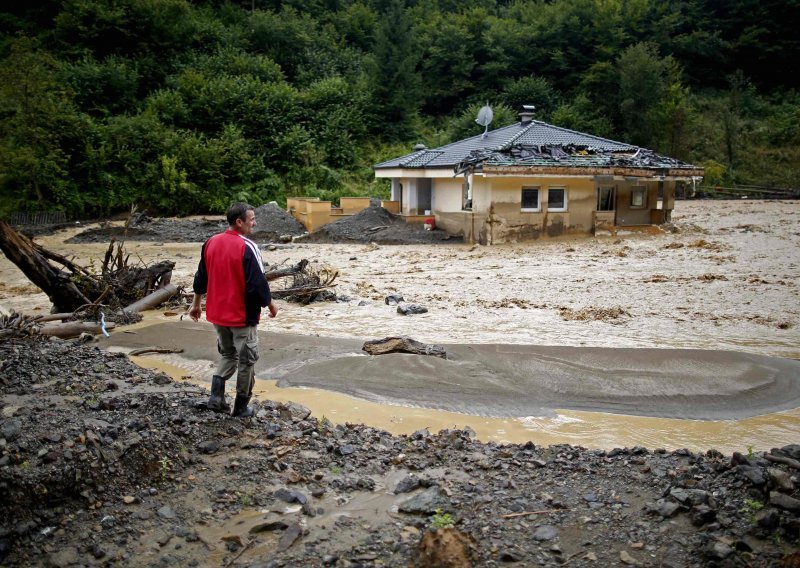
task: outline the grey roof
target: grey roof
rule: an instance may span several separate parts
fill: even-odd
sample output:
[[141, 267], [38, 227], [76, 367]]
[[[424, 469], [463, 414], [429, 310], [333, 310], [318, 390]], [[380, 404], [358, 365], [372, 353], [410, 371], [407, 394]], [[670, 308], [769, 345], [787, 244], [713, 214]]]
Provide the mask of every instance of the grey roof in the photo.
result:
[[374, 165], [374, 169], [403, 168], [451, 168], [458, 172], [470, 167], [480, 167], [484, 165], [505, 166], [606, 167], [612, 166], [650, 168], [695, 168], [695, 166], [664, 156], [643, 148], [583, 133], [534, 120], [526, 123], [520, 122], [488, 132], [485, 138], [481, 134], [434, 149], [424, 149]]

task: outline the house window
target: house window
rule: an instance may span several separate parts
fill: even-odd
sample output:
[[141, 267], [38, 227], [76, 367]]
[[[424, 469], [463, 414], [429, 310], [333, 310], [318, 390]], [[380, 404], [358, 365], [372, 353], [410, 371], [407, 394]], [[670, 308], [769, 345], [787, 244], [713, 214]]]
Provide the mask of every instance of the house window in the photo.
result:
[[646, 205], [646, 192], [644, 187], [633, 187], [631, 191], [631, 208], [644, 208]]
[[552, 187], [548, 189], [548, 210], [554, 212], [567, 211], [567, 197], [565, 188], [554, 188]]
[[609, 187], [597, 187], [597, 211], [615, 211], [615, 188], [611, 186]]
[[538, 187], [526, 187], [522, 189], [521, 198], [521, 211], [533, 212], [540, 211], [540, 191]]

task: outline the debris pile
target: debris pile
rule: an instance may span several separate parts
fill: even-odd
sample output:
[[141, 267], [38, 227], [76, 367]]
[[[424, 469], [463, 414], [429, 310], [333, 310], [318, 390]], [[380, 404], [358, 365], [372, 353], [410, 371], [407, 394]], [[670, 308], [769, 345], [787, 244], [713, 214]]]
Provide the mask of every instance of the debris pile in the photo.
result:
[[314, 232], [301, 238], [303, 242], [325, 243], [370, 242], [381, 244], [420, 244], [447, 241], [451, 242], [460, 241], [461, 237], [453, 237], [441, 230], [425, 230], [422, 224], [408, 224], [401, 216], [395, 215], [384, 208], [377, 206], [371, 206], [351, 216], [326, 224]]

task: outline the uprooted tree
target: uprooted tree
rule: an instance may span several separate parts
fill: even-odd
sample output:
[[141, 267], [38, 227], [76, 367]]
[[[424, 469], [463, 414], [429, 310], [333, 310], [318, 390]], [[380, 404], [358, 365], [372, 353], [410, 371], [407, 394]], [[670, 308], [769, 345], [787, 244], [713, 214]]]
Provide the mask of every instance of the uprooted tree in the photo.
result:
[[46, 249], [15, 230], [4, 221], [0, 219], [0, 249], [32, 282], [47, 294], [53, 305], [53, 312], [71, 313], [87, 306], [104, 304], [115, 310], [122, 310], [156, 290], [169, 285], [174, 262], [166, 260], [150, 266], [132, 266], [129, 262], [129, 256], [124, 253], [123, 242], [111, 241], [99, 272], [90, 270], [75, 263], [68, 258]]

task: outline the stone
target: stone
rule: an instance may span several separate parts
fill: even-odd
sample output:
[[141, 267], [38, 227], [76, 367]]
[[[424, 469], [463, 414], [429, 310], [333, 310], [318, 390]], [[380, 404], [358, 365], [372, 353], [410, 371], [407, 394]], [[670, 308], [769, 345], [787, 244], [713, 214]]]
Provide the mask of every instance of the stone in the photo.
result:
[[279, 415], [282, 420], [294, 423], [300, 422], [308, 418], [311, 414], [311, 410], [300, 404], [293, 402], [287, 402], [289, 403], [279, 405]]
[[696, 526], [701, 526], [713, 522], [716, 518], [716, 511], [704, 504], [700, 504], [693, 507], [690, 514], [691, 521]]
[[800, 500], [794, 498], [776, 491], [772, 491], [770, 494], [770, 504], [786, 510], [788, 510], [796, 513], [800, 511]]
[[782, 492], [791, 492], [795, 490], [795, 485], [788, 473], [782, 470], [775, 468], [768, 468], [768, 474], [771, 487]]
[[287, 503], [298, 503], [302, 505], [308, 502], [307, 497], [301, 492], [284, 488], [279, 488], [273, 492], [273, 496]]
[[215, 440], [209, 440], [198, 443], [197, 447], [202, 453], [209, 454], [213, 454], [217, 452], [220, 448], [220, 443]]
[[420, 482], [419, 478], [415, 475], [408, 475], [399, 481], [394, 490], [395, 494], [407, 493], [412, 491], [420, 487]]
[[559, 535], [559, 530], [555, 526], [547, 525], [543, 525], [536, 528], [533, 535], [533, 539], [540, 541], [544, 541], [555, 540]]
[[400, 295], [392, 294], [385, 297], [385, 305], [398, 305], [406, 300]]
[[57, 568], [72, 566], [79, 563], [79, 557], [77, 549], [73, 547], [67, 547], [59, 551], [50, 555], [49, 560], [49, 564]]
[[280, 538], [276, 548], [277, 552], [283, 552], [289, 548], [299, 539], [303, 532], [303, 529], [297, 524], [292, 524], [284, 531]]
[[176, 518], [176, 514], [172, 508], [168, 505], [165, 505], [157, 510], [157, 514], [161, 519], [171, 520]]
[[398, 510], [403, 513], [414, 514], [425, 514], [430, 515], [435, 514], [438, 510], [442, 511], [449, 510], [451, 507], [449, 500], [438, 486], [433, 486], [423, 492], [400, 504]]
[[400, 304], [397, 308], [397, 313], [404, 315], [413, 315], [427, 313], [428, 309], [421, 305], [417, 304]]
[[639, 566], [642, 564], [632, 556], [625, 550], [620, 550], [620, 561], [624, 564], [632, 566]]
[[734, 549], [726, 543], [720, 541], [716, 541], [708, 544], [707, 553], [711, 558], [719, 560], [723, 560], [729, 557], [734, 553]]

